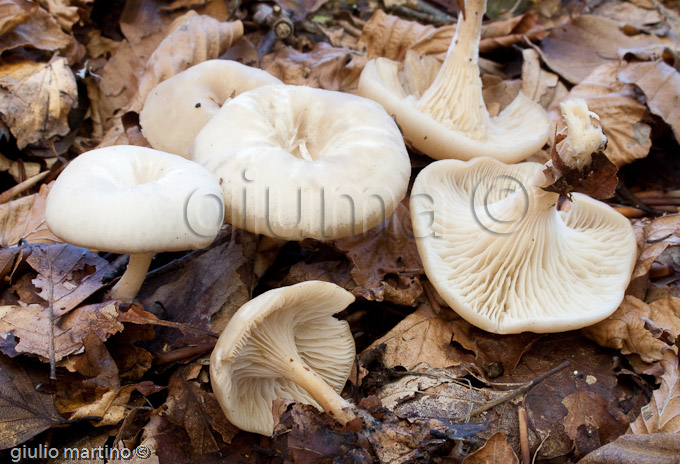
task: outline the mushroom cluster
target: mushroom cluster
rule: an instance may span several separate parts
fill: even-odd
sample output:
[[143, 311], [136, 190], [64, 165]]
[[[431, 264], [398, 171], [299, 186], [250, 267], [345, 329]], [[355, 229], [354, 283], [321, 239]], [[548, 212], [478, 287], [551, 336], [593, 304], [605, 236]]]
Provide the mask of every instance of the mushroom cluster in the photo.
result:
[[486, 0], [467, 0], [444, 62], [437, 71], [430, 58], [421, 59], [412, 52], [408, 53], [403, 64], [382, 58], [369, 61], [362, 72], [359, 83], [359, 93], [382, 104], [395, 118], [411, 145], [425, 154], [436, 159], [453, 158], [467, 160], [481, 156], [489, 156], [508, 163], [521, 161], [539, 150], [548, 139], [549, 119], [543, 108], [520, 92], [513, 102], [495, 117], [490, 117], [483, 99], [478, 60], [482, 18], [486, 9]]

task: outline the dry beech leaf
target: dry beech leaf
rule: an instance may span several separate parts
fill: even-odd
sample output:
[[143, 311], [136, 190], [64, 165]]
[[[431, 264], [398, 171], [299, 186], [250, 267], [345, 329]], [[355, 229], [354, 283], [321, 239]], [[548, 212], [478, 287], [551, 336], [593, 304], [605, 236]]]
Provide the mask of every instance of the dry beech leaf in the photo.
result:
[[606, 18], [587, 14], [578, 16], [565, 25], [553, 28], [549, 36], [542, 41], [540, 49], [536, 48], [542, 58], [549, 67], [571, 83], [577, 84], [587, 77], [595, 68], [617, 57], [618, 48], [635, 48], [668, 43], [668, 40], [663, 40], [654, 36], [644, 36], [630, 37], [621, 32], [617, 22]]
[[221, 332], [235, 311], [251, 298], [251, 292], [255, 282], [252, 272], [257, 239], [256, 235], [230, 227], [225, 234], [218, 237], [209, 249], [198, 256], [187, 259], [180, 269], [147, 279], [138, 296], [148, 310], [157, 314], [164, 314], [164, 319], [189, 324], [202, 329]]
[[[399, 61], [403, 60], [406, 52], [414, 44], [434, 31], [436, 27], [429, 25], [423, 25], [415, 21], [408, 21], [386, 13], [378, 8], [373, 15], [365, 25], [358, 43], [359, 49], [365, 49], [365, 55], [368, 60], [379, 57], [385, 57], [392, 60]], [[438, 49], [443, 48], [445, 53], [452, 35], [447, 38], [443, 38]]]
[[69, 244], [55, 244], [35, 245], [26, 250], [31, 253], [25, 260], [39, 275], [31, 281], [37, 289], [43, 289], [40, 293], [35, 293], [46, 302], [52, 302], [55, 316], [60, 316], [73, 309], [95, 292], [103, 287], [103, 281], [105, 277], [112, 269], [108, 262], [96, 254]]
[[[173, 424], [183, 427], [189, 436], [191, 446], [196, 454], [203, 454], [217, 451], [225, 447], [225, 444], [229, 444], [239, 430], [227, 421], [214, 395], [202, 389], [199, 383], [185, 378], [185, 369], [181, 369], [173, 374], [169, 384], [168, 398], [161, 408], [161, 414], [168, 418]], [[218, 441], [212, 431], [218, 432], [222, 440]]]
[[670, 214], [653, 220], [645, 229], [646, 239], [650, 242], [669, 239], [675, 236], [675, 237], [680, 236], [680, 214]]
[[664, 372], [660, 379], [660, 387], [653, 392], [652, 399], [649, 404], [643, 407], [638, 417], [630, 426], [630, 431], [635, 434], [680, 433], [680, 373], [678, 369], [678, 354], [673, 350], [667, 347], [663, 352], [663, 357], [660, 362]]
[[139, 111], [146, 97], [157, 84], [196, 64], [218, 57], [227, 51], [243, 34], [243, 25], [241, 21], [221, 22], [214, 18], [206, 15], [199, 15], [174, 25], [171, 31], [161, 42], [152, 54], [146, 64], [144, 73], [139, 80], [139, 88], [137, 94], [128, 106], [130, 110]]
[[[43, 6], [55, 19], [64, 31], [71, 33], [72, 26], [81, 19], [78, 13], [78, 6], [74, 5], [72, 0], [38, 0], [41, 6]], [[80, 3], [91, 3], [95, 0], [85, 0]]]
[[453, 329], [453, 323], [457, 317], [453, 311], [443, 310], [441, 314], [435, 314], [428, 302], [419, 307], [416, 311], [405, 318], [384, 336], [377, 340], [364, 351], [368, 352], [382, 344], [386, 345], [381, 362], [387, 367], [403, 366], [406, 370], [413, 370], [421, 368], [445, 368], [459, 366], [460, 362], [456, 357], [451, 345]]
[[308, 52], [302, 53], [289, 46], [283, 47], [276, 52], [267, 55], [262, 58], [261, 67], [268, 72], [289, 85], [302, 85], [336, 91], [342, 88], [346, 73], [345, 67], [351, 56], [349, 50], [342, 48], [335, 48], [324, 42], [319, 42]]
[[408, 209], [402, 202], [390, 217], [382, 224], [362, 234], [334, 241], [334, 246], [346, 254], [353, 266], [350, 273], [357, 286], [351, 290], [354, 294], [371, 301], [387, 301], [406, 306], [415, 306], [423, 292], [419, 275], [423, 273], [422, 266], [414, 240]]
[[32, 244], [61, 242], [61, 240], [50, 232], [45, 223], [44, 214], [45, 204], [51, 185], [41, 185], [38, 193], [31, 195], [0, 205], [0, 245], [5, 246], [16, 245], [21, 238]]
[[651, 62], [628, 63], [617, 75], [620, 80], [626, 83], [634, 84], [640, 88], [645, 95], [650, 111], [659, 116], [672, 128], [676, 140], [680, 140], [680, 73], [662, 60]]
[[0, 355], [0, 449], [7, 449], [18, 445], [46, 429], [64, 422], [54, 405], [51, 395], [38, 392], [36, 388], [37, 383], [18, 361]]
[[620, 350], [624, 354], [638, 353], [643, 361], [650, 363], [661, 360], [664, 355], [666, 345], [661, 341], [653, 337], [651, 333], [645, 329], [645, 324], [641, 318], [646, 318], [671, 331], [676, 335], [680, 335], [680, 298], [666, 297], [648, 304], [633, 296], [627, 295], [618, 309], [608, 318], [592, 326], [582, 329], [582, 333], [600, 345]]
[[[604, 152], [610, 160], [618, 167], [647, 156], [651, 145], [650, 133], [652, 128], [644, 122], [650, 119], [645, 107], [635, 99], [635, 92], [632, 86], [624, 84], [617, 79], [618, 65], [614, 63], [606, 63], [597, 67], [580, 83], [572, 88], [564, 100], [578, 98], [585, 99], [589, 110], [595, 112], [599, 117], [599, 123], [608, 139], [607, 146]], [[556, 104], [549, 112], [551, 119], [557, 123], [557, 132], [561, 131], [566, 125], [562, 120], [559, 108]]]
[[15, 27], [29, 20], [37, 8], [35, 3], [24, 0], [0, 0], [0, 36], [6, 33]]
[[680, 453], [680, 435], [667, 433], [657, 433], [646, 435], [636, 435], [632, 434], [622, 435], [614, 441], [592, 452], [579, 461], [578, 464], [677, 464]]
[[[13, 356], [22, 353], [36, 355], [46, 360], [49, 359], [50, 333], [50, 324], [49, 309], [33, 304], [26, 307], [20, 306], [0, 306], [0, 333], [3, 337], [0, 341], [0, 350], [6, 354]], [[123, 325], [117, 321], [118, 311], [114, 302], [105, 302], [79, 307], [61, 319], [54, 327], [54, 340], [55, 360], [58, 361], [67, 356], [81, 351], [83, 347], [83, 339], [89, 334], [96, 334], [101, 340], [105, 340], [111, 335], [123, 330]]]
[[598, 448], [604, 443], [610, 442], [621, 434], [621, 424], [626, 424], [630, 421], [625, 414], [617, 409], [611, 408], [607, 400], [596, 392], [579, 390], [562, 399], [562, 403], [569, 413], [563, 420], [564, 428], [566, 433], [575, 444], [578, 455], [583, 456]]
[[545, 108], [549, 108], [554, 102], [564, 97], [567, 93], [566, 87], [560, 82], [559, 78], [556, 74], [546, 71], [541, 68], [539, 57], [537, 52], [530, 48], [522, 50], [523, 60], [521, 79], [521, 89], [524, 94]]
[[519, 460], [512, 448], [507, 442], [505, 437], [502, 433], [497, 432], [488, 439], [484, 446], [465, 458], [462, 464], [519, 464]]
[[6, 32], [0, 35], [0, 53], [9, 50], [21, 47], [31, 47], [42, 50], [53, 51], [66, 48], [71, 42], [71, 38], [68, 34], [64, 33], [54, 17], [43, 9], [39, 7], [31, 10], [30, 17], [25, 21], [21, 22]]
[[66, 135], [69, 131], [67, 118], [70, 110], [78, 104], [78, 98], [75, 78], [65, 58], [56, 58], [48, 63], [40, 63], [25, 61], [3, 65], [0, 69], [0, 106], [3, 120], [17, 140], [17, 145], [21, 150], [29, 144], [44, 142], [56, 136]]

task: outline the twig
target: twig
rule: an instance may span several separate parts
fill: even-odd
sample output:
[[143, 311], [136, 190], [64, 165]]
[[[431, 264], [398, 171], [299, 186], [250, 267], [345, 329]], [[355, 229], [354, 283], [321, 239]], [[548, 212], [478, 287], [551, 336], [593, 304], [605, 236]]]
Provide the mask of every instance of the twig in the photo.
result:
[[54, 323], [55, 321], [53, 299], [54, 291], [54, 287], [52, 267], [52, 262], [48, 254], [49, 286], [49, 297], [48, 301], [49, 321], [50, 328], [49, 341], [49, 351], [50, 373], [50, 380], [57, 380], [56, 373], [55, 346], [54, 339]]
[[0, 204], [6, 203], [13, 198], [18, 195], [29, 189], [44, 179], [49, 175], [50, 171], [44, 171], [34, 176], [29, 178], [22, 182], [12, 187], [5, 191], [0, 194]]
[[193, 358], [211, 351], [214, 347], [216, 343], [201, 343], [196, 345], [177, 349], [160, 354], [154, 361], [154, 365], [162, 365], [184, 360]]
[[558, 372], [564, 369], [570, 365], [570, 361], [564, 361], [564, 362], [536, 378], [528, 384], [490, 402], [476, 409], [470, 413], [470, 417], [473, 417], [482, 413], [498, 405], [515, 398], [527, 392], [539, 383]]
[[521, 456], [521, 460], [522, 464], [531, 464], [531, 457], [528, 438], [528, 428], [526, 411], [525, 407], [521, 405], [518, 410], [518, 418], [520, 446]]
[[647, 214], [654, 215], [663, 215], [663, 211], [656, 209], [651, 208], [648, 206], [627, 188], [621, 183], [619, 183], [616, 188], [617, 195], [628, 202], [633, 206], [643, 211]]

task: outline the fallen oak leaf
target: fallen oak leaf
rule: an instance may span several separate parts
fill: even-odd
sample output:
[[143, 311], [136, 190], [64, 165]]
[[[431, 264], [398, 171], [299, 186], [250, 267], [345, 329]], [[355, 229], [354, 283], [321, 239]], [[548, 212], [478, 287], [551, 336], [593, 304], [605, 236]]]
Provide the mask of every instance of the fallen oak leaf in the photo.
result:
[[561, 160], [554, 146], [551, 155], [553, 165], [545, 170], [546, 177], [552, 182], [550, 185], [541, 187], [545, 191], [557, 193], [568, 198], [572, 192], [582, 193], [599, 200], [610, 198], [614, 196], [618, 182], [617, 173], [618, 169], [607, 157], [602, 151], [592, 154], [591, 162], [580, 170], [576, 168], [569, 168]]

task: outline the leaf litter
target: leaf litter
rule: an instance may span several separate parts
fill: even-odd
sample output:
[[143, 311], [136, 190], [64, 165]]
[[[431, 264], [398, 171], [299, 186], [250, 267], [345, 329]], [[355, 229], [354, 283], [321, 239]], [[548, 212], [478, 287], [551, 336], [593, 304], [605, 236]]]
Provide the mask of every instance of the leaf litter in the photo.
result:
[[[456, 26], [429, 19], [455, 16], [457, 9], [442, 2], [411, 2], [388, 13], [373, 2], [278, 2], [296, 28], [290, 39], [269, 41], [267, 23], [252, 21], [253, 9], [235, 2], [138, 0], [121, 3], [8, 0], [0, 9], [0, 51], [7, 60], [0, 71], [0, 147], [7, 165], [0, 208], [0, 402], [6, 403], [0, 418], [2, 449], [39, 444], [91, 443], [121, 450], [146, 445], [150, 462], [330, 462], [341, 457], [346, 462], [524, 463], [527, 455], [537, 462], [672, 462], [679, 448], [678, 365], [680, 242], [680, 184], [654, 186], [654, 179], [625, 175], [613, 191], [612, 168], [590, 167], [583, 179], [569, 176], [561, 194], [580, 189], [604, 197], [616, 193], [612, 205], [642, 212], [634, 222], [640, 253], [625, 300], [611, 317], [578, 333], [498, 336], [476, 329], [453, 313], [429, 287], [415, 245], [405, 203], [379, 227], [350, 239], [289, 244], [266, 258], [267, 271], [257, 269], [258, 237], [228, 226], [210, 248], [198, 252], [158, 255], [135, 305], [104, 300], [105, 289], [120, 272], [121, 257], [65, 245], [44, 226], [44, 206], [50, 183], [68, 160], [93, 147], [127, 142], [145, 143], [135, 119], [122, 117], [129, 111], [138, 112], [144, 95], [157, 83], [196, 63], [222, 55], [264, 68], [288, 83], [351, 91], [368, 59], [382, 56], [401, 61], [411, 52], [442, 60]], [[656, 160], [654, 153], [677, 151], [678, 124], [677, 13], [658, 2], [603, 2], [585, 14], [575, 5], [532, 4], [515, 12], [498, 5], [502, 18], [485, 23], [480, 47], [486, 105], [494, 115], [521, 90], [547, 109], [570, 97], [586, 98], [610, 140], [603, 156], [618, 167]], [[226, 421], [213, 395], [206, 366], [215, 338], [239, 306], [264, 290], [312, 279], [332, 281], [357, 295], [357, 302], [341, 314], [353, 329], [360, 355], [346, 392], [380, 424], [368, 432], [351, 425], [343, 429], [314, 408], [283, 400], [272, 405], [278, 425], [272, 438], [240, 432]], [[416, 172], [430, 161], [411, 153]], [[85, 442], [73, 440], [82, 431]]]

